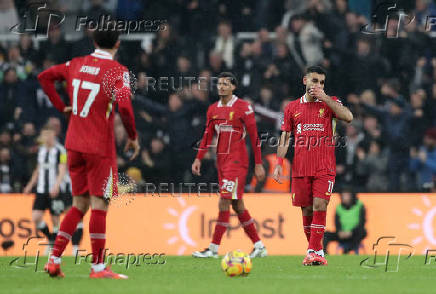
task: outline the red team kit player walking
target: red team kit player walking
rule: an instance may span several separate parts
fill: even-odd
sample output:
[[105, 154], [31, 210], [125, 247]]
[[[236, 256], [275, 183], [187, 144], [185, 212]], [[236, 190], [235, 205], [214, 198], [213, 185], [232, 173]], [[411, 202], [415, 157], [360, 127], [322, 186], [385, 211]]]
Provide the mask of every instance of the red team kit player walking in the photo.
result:
[[[120, 279], [128, 277], [112, 272], [104, 263], [104, 254], [106, 235], [106, 216], [110, 198], [117, 193], [117, 170], [114, 134], [114, 107], [118, 104], [118, 110], [129, 137], [124, 150], [133, 149], [132, 159], [136, 157], [139, 152], [139, 147], [130, 97], [130, 91], [128, 70], [112, 59], [120, 44], [117, 31], [101, 31], [95, 30], [93, 37], [96, 50], [91, 55], [75, 58], [64, 64], [54, 66], [41, 73], [38, 78], [45, 92], [55, 107], [60, 111], [70, 115], [66, 139], [66, 143], [68, 167], [72, 182], [73, 206], [64, 217], [54, 244], [53, 251], [45, 268], [51, 277], [64, 277], [60, 268], [61, 256], [77, 226], [91, 205], [91, 213], [89, 227], [93, 259], [90, 278], [105, 278]], [[70, 99], [71, 106], [66, 106], [60, 98], [55, 89], [55, 81], [66, 81], [68, 95]], [[109, 72], [112, 80], [104, 80]], [[128, 98], [118, 99], [122, 96]], [[110, 91], [104, 91], [109, 87]]]
[[219, 211], [218, 220], [215, 227], [212, 241], [207, 249], [200, 251], [195, 251], [192, 256], [201, 258], [218, 257], [218, 249], [223, 235], [229, 225], [230, 209], [231, 204], [244, 230], [254, 244], [254, 248], [250, 255], [252, 257], [263, 257], [267, 255], [267, 251], [259, 237], [253, 220], [245, 206], [242, 198], [249, 165], [245, 137], [247, 131], [250, 138], [255, 160], [255, 176], [259, 182], [265, 177], [265, 171], [262, 165], [261, 153], [254, 113], [249, 103], [232, 94], [238, 84], [234, 74], [227, 72], [222, 72], [218, 78], [218, 93], [220, 100], [210, 106], [207, 112], [207, 125], [195, 160], [192, 165], [192, 173], [200, 176], [201, 161], [211, 144], [213, 137], [217, 134], [217, 158], [218, 178], [220, 190]]
[[321, 243], [323, 238], [326, 221], [326, 211], [335, 180], [336, 171], [335, 148], [335, 134], [336, 118], [350, 123], [354, 119], [352, 114], [336, 97], [325, 95], [324, 88], [326, 73], [321, 67], [314, 66], [308, 68], [303, 80], [306, 90], [305, 95], [300, 98], [289, 103], [284, 110], [284, 119], [282, 125], [282, 132], [277, 152], [277, 164], [274, 171], [274, 179], [279, 182], [282, 172], [282, 166], [289, 144], [291, 135], [294, 135], [294, 156], [292, 166], [292, 185], [291, 189], [293, 205], [301, 207], [303, 219], [303, 228], [308, 241], [308, 248], [307, 255], [303, 261], [303, 265], [327, 265]]

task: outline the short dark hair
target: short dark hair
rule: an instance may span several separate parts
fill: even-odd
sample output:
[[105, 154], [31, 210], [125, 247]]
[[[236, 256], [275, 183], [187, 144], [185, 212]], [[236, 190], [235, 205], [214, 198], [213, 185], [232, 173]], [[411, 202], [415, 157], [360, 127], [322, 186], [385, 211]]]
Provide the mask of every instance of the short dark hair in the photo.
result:
[[306, 69], [306, 74], [315, 73], [321, 74], [325, 76], [327, 75], [325, 70], [320, 66], [311, 66]]
[[98, 29], [93, 32], [93, 39], [99, 48], [106, 49], [113, 49], [119, 38], [119, 34], [118, 30], [115, 29], [111, 30], [98, 30]]
[[229, 72], [221, 72], [218, 76], [218, 78], [225, 78], [229, 79], [232, 84], [237, 87], [238, 83], [236, 76], [233, 73]]

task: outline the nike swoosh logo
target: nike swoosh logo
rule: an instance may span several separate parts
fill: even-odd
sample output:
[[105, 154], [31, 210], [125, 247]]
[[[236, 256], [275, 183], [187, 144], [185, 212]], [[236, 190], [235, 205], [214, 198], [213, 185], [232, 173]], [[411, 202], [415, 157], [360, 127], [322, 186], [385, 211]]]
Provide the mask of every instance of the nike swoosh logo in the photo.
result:
[[301, 113], [297, 113], [293, 116], [295, 117], [298, 117]]

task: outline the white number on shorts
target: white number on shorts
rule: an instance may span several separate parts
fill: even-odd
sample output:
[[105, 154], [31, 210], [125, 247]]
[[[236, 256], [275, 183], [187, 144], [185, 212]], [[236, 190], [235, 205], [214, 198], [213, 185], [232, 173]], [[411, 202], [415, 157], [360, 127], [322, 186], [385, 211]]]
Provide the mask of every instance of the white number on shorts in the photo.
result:
[[328, 180], [329, 185], [328, 189], [328, 193], [332, 193], [334, 184], [334, 181], [332, 181]]
[[225, 190], [229, 192], [233, 192], [234, 186], [235, 186], [235, 182], [234, 181], [230, 181], [225, 179], [223, 179], [223, 184], [221, 188], [223, 190]]
[[72, 113], [77, 116], [77, 98], [80, 84], [82, 83], [81, 88], [86, 90], [90, 90], [90, 92], [81, 112], [80, 113], [80, 117], [86, 117], [88, 114], [91, 106], [95, 100], [95, 98], [97, 95], [100, 89], [100, 85], [95, 83], [93, 83], [86, 81], [82, 81], [78, 79], [74, 79], [72, 80], [73, 92], [73, 98]]

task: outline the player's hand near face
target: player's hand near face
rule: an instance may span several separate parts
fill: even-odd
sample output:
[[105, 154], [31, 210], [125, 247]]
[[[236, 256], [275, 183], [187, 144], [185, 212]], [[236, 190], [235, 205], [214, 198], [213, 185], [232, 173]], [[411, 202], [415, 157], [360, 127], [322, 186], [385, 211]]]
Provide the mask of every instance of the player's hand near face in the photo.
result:
[[195, 175], [199, 176], [201, 175], [200, 171], [201, 165], [201, 161], [197, 158], [196, 158], [193, 163], [192, 166], [192, 173]]
[[324, 91], [322, 88], [318, 87], [313, 87], [309, 89], [309, 93], [311, 96], [316, 98], [322, 101], [324, 101], [328, 99], [329, 97]]
[[280, 179], [281, 179], [283, 173], [283, 169], [281, 165], [277, 164], [274, 170], [273, 177], [273, 178], [276, 182], [280, 184], [282, 183]]
[[265, 170], [262, 164], [256, 164], [255, 167], [255, 175], [258, 182], [259, 180], [259, 182], [264, 180], [265, 176]]
[[133, 154], [130, 156], [129, 160], [131, 160], [135, 159], [138, 155], [140, 151], [140, 147], [139, 142], [137, 137], [135, 140], [128, 139], [124, 148], [124, 151], [125, 153], [129, 151], [127, 150], [133, 150]]

